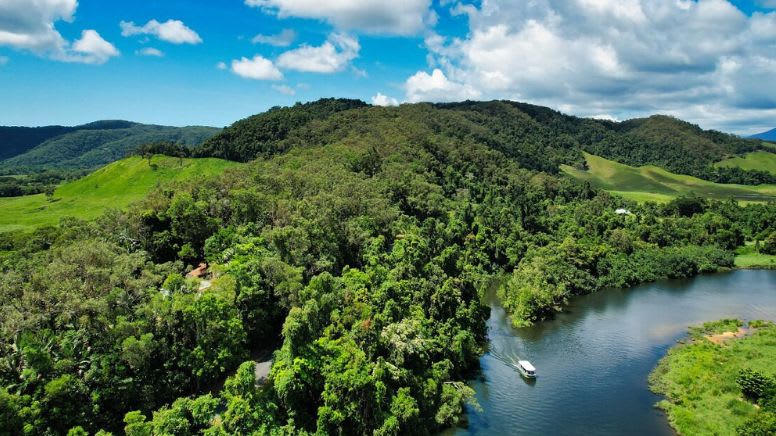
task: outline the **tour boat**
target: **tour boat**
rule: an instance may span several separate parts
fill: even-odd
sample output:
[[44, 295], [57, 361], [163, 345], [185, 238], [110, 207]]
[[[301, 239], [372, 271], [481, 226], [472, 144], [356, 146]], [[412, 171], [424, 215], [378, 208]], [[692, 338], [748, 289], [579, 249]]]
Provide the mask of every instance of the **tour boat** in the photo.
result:
[[520, 360], [517, 364], [517, 368], [522, 375], [527, 378], [536, 378], [536, 370], [534, 366], [528, 361], [524, 360]]

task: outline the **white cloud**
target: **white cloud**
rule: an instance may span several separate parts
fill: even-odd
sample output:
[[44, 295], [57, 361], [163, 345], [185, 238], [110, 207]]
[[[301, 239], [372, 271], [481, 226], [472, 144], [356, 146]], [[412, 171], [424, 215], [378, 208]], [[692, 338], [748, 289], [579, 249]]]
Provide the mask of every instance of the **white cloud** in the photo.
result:
[[216, 68], [222, 70], [226, 70], [227, 68], [227, 66], [225, 62], [219, 62], [216, 64]]
[[28, 50], [40, 55], [55, 55], [63, 52], [67, 43], [55, 28], [54, 23], [61, 20], [68, 22], [72, 21], [77, 5], [77, 0], [44, 0], [32, 2], [28, 0], [3, 0], [0, 4], [0, 45], [10, 46], [19, 49]]
[[193, 30], [185, 25], [182, 21], [170, 19], [162, 23], [154, 19], [152, 19], [142, 26], [138, 26], [133, 22], [120, 21], [120, 26], [122, 30], [122, 36], [127, 37], [137, 35], [152, 35], [161, 40], [175, 44], [198, 44], [203, 41], [198, 34]]
[[137, 51], [136, 54], [143, 56], [158, 57], [163, 57], [164, 53], [158, 49], [151, 47], [147, 47]]
[[273, 89], [278, 92], [287, 95], [292, 96], [296, 94], [296, 90], [293, 88], [287, 85], [272, 85], [272, 89]]
[[407, 100], [411, 102], [432, 101], [455, 101], [478, 98], [481, 94], [471, 86], [450, 81], [440, 69], [434, 69], [431, 74], [421, 71], [410, 77], [405, 84], [405, 91], [407, 96]]
[[588, 116], [591, 118], [601, 120], [617, 122], [622, 121], [619, 119], [609, 114], [595, 114]]
[[443, 101], [467, 98], [505, 98], [543, 104], [585, 116], [605, 114], [619, 119], [659, 112], [670, 113], [708, 127], [744, 131], [748, 125], [733, 126], [725, 121], [735, 111], [752, 116], [755, 108], [776, 110], [776, 87], [762, 85], [776, 81], [776, 12], [745, 15], [727, 0], [534, 0], [528, 3], [509, 0], [486, 0], [477, 5], [453, 5], [454, 14], [468, 16], [469, 28], [465, 37], [453, 37], [432, 33], [426, 34], [425, 45], [429, 52], [429, 71], [419, 71], [404, 82], [408, 101]]
[[71, 62], [81, 62], [91, 64], [103, 64], [111, 58], [119, 55], [119, 51], [110, 43], [105, 40], [94, 30], [83, 30], [81, 38], [73, 42], [70, 52], [63, 60]]
[[72, 22], [78, 5], [77, 0], [1, 0], [0, 5], [0, 46], [7, 46], [20, 50], [29, 51], [38, 55], [65, 62], [78, 62], [94, 64], [102, 64], [112, 57], [120, 55], [118, 51], [113, 45], [106, 41], [94, 30], [83, 30], [80, 39], [70, 43], [56, 30], [55, 25], [58, 21]]
[[274, 65], [272, 61], [259, 55], [257, 55], [250, 59], [243, 57], [239, 60], [233, 60], [231, 66], [232, 72], [244, 78], [256, 80], [281, 80], [283, 75], [278, 68]]
[[244, 0], [248, 6], [258, 7], [268, 12], [276, 14], [281, 18], [294, 17], [323, 20], [342, 30], [353, 30], [376, 34], [407, 35], [414, 35], [419, 33], [434, 20], [434, 14], [430, 8], [432, 0], [396, 0], [390, 1], [376, 0]]
[[320, 46], [303, 45], [298, 48], [285, 52], [278, 57], [277, 64], [282, 68], [304, 72], [331, 73], [343, 70], [350, 62], [358, 56], [360, 46], [356, 38], [340, 33], [334, 33]]
[[278, 34], [272, 35], [268, 35], [258, 34], [252, 38], [251, 42], [255, 44], [266, 44], [278, 47], [288, 47], [293, 43], [297, 36], [296, 32], [291, 29], [285, 29]]
[[398, 100], [392, 97], [383, 94], [379, 92], [371, 98], [372, 105], [379, 106], [396, 106], [399, 104]]

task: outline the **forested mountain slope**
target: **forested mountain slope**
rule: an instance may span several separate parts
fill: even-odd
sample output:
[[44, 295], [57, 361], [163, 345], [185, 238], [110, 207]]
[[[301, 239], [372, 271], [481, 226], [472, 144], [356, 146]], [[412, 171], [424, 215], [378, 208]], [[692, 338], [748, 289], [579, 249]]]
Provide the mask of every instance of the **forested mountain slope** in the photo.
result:
[[100, 121], [84, 125], [72, 127], [54, 126], [50, 127], [32, 128], [0, 127], [0, 149], [5, 157], [0, 163], [0, 173], [11, 174], [33, 172], [49, 169], [93, 169], [124, 157], [137, 146], [150, 142], [169, 141], [194, 146], [200, 144], [220, 131], [220, 129], [205, 127], [172, 127], [140, 124], [124, 121]]
[[[275, 107], [263, 113], [238, 121], [207, 141], [194, 155], [198, 156], [215, 157], [244, 162], [260, 157], [266, 157], [285, 151], [284, 141], [298, 129], [313, 121], [324, 119], [335, 113], [350, 109], [367, 107], [366, 103], [359, 100], [341, 99], [322, 99], [317, 101], [304, 104], [298, 103], [292, 107]], [[324, 138], [310, 138], [316, 141], [320, 141]]]
[[[581, 166], [584, 157], [573, 130], [562, 135], [550, 134], [566, 129], [507, 102], [405, 105], [386, 109], [330, 100], [320, 102], [329, 114], [318, 117], [315, 103], [270, 111], [234, 125], [226, 131], [234, 140], [214, 139], [212, 152], [249, 161], [255, 152], [262, 157], [210, 178], [159, 187], [125, 211], [114, 210], [90, 222], [71, 220], [27, 234], [11, 233], [0, 236], [0, 300], [14, 302], [0, 307], [0, 433], [62, 434], [78, 426], [91, 433], [102, 429], [130, 434], [430, 434], [456, 424], [473, 392], [464, 382], [474, 374], [486, 342], [487, 308], [480, 303], [484, 290], [506, 275], [499, 292], [516, 325], [537, 322], [562, 309], [569, 298], [610, 287], [667, 277], [683, 277], [732, 266], [732, 249], [776, 232], [776, 203], [743, 207], [735, 203], [683, 197], [664, 206], [632, 204], [557, 173], [559, 163]], [[251, 353], [276, 348], [270, 377], [258, 388]], [[204, 260], [209, 263], [208, 283], [185, 277], [186, 272]], [[622, 206], [632, 214], [615, 213]]]
[[[730, 157], [761, 149], [761, 142], [714, 131], [704, 131], [700, 127], [671, 117], [658, 115], [643, 119], [615, 122], [569, 116], [545, 107], [509, 101], [467, 102], [431, 105], [439, 111], [456, 111], [478, 128], [468, 133], [473, 140], [480, 141], [513, 156], [519, 155], [520, 162], [529, 167], [555, 173], [560, 164], [583, 165], [582, 151], [634, 166], [652, 165], [659, 166], [675, 173], [691, 175], [715, 182], [747, 184], [776, 183], [776, 177], [765, 172], [732, 167], [713, 167], [714, 163]], [[304, 126], [321, 120], [339, 111], [363, 107], [360, 101], [327, 99], [288, 108], [279, 108], [239, 121], [208, 141], [196, 151], [198, 155], [245, 161], [261, 156], [266, 157], [286, 150], [291, 142], [303, 140]], [[439, 126], [449, 134], [457, 135], [455, 126]], [[306, 138], [314, 143], [326, 139], [322, 137]], [[537, 152], [548, 153], [539, 157]]]

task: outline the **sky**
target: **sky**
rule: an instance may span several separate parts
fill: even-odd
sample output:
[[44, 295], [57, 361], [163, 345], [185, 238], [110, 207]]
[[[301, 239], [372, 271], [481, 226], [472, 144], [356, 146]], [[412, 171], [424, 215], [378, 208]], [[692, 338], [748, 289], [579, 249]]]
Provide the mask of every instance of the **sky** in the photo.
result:
[[620, 120], [660, 113], [672, 115], [709, 128], [747, 135], [776, 127], [776, 0], [184, 0], [0, 0], [0, 125], [74, 125], [102, 119], [124, 119], [155, 124], [224, 126], [269, 108], [329, 97], [357, 98], [373, 104], [392, 105], [411, 102], [507, 99], [548, 106], [573, 115]]

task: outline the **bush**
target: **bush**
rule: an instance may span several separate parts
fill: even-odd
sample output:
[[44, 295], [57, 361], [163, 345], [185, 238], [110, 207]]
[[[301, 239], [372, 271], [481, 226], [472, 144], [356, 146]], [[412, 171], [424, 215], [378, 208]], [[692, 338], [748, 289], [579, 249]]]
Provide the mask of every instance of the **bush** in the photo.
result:
[[774, 388], [774, 380], [771, 378], [761, 373], [748, 368], [741, 371], [736, 381], [737, 384], [746, 398], [755, 401], [759, 400]]

